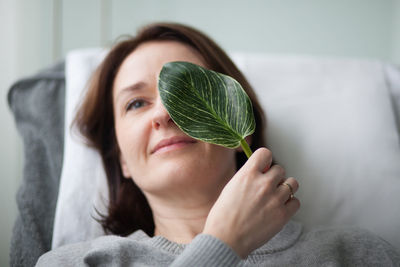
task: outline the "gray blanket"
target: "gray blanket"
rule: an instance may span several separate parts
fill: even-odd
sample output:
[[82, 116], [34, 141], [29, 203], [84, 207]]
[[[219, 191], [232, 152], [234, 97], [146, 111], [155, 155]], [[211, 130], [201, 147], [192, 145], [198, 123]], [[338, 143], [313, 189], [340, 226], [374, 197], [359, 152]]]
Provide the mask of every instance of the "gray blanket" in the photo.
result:
[[16, 125], [24, 143], [24, 172], [23, 179], [16, 197], [19, 213], [14, 226], [11, 244], [10, 259], [10, 266], [34, 266], [40, 256], [51, 249], [52, 232], [62, 164], [63, 148], [64, 116], [65, 79], [64, 70], [64, 63], [60, 63], [32, 77], [18, 81], [11, 88], [8, 94], [8, 102], [14, 116]]

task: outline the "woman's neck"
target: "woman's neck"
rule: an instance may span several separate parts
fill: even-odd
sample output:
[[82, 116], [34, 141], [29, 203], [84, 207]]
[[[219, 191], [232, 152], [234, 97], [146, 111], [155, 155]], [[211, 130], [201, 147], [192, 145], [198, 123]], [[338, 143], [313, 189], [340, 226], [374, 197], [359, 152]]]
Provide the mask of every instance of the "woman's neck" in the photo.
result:
[[226, 172], [219, 176], [223, 178], [213, 178], [214, 183], [199, 183], [195, 184], [191, 183], [181, 184], [181, 187], [174, 184], [169, 188], [163, 188], [162, 193], [160, 190], [151, 192], [144, 192], [151, 208], [153, 213], [153, 217], [155, 225], [155, 235], [162, 236], [173, 242], [182, 243], [190, 243], [195, 236], [202, 233], [209, 213], [214, 204], [217, 200], [223, 189], [236, 172], [235, 165], [231, 168], [227, 168]]
[[173, 242], [182, 243], [190, 243], [195, 236], [202, 232], [208, 215], [216, 199], [208, 199], [205, 201], [199, 201], [195, 203], [192, 198], [191, 201], [181, 201], [178, 203], [173, 203], [150, 198], [149, 201], [152, 208], [155, 227], [155, 236], [162, 236]]

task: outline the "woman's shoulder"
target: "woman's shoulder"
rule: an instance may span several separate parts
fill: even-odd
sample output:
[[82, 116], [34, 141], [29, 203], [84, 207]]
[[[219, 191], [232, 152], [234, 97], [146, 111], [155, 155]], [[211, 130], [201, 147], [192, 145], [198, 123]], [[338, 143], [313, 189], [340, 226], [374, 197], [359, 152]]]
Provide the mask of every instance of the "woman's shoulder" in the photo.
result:
[[365, 229], [354, 226], [320, 226], [309, 229], [304, 229], [303, 234], [302, 232], [301, 240], [306, 241], [318, 240], [318, 244], [322, 245], [325, 243], [341, 245], [349, 245], [357, 247], [364, 247], [366, 248], [379, 246], [386, 247], [393, 247], [390, 243], [385, 240], [377, 235]]
[[[54, 266], [58, 265], [63, 266], [81, 266], [84, 264], [94, 264], [99, 260], [103, 261], [118, 258], [118, 254], [123, 254], [127, 251], [131, 251], [133, 252], [141, 246], [140, 241], [135, 232], [132, 236], [126, 237], [111, 235], [102, 236], [92, 240], [65, 245], [54, 249], [42, 255], [35, 266]], [[110, 253], [114, 255], [114, 257], [108, 257]]]
[[309, 230], [305, 230], [299, 239], [298, 245], [307, 249], [310, 253], [315, 252], [322, 258], [327, 258], [336, 259], [345, 265], [356, 266], [400, 266], [400, 254], [397, 248], [379, 236], [367, 230], [352, 226], [344, 226], [340, 227], [334, 226], [321, 226]]
[[311, 229], [306, 229], [299, 223], [292, 221], [279, 233], [262, 247], [252, 253], [247, 260], [251, 264], [268, 264], [274, 266], [321, 266], [325, 265], [342, 266], [400, 266], [400, 255], [396, 248], [381, 238], [366, 230], [354, 227], [318, 227]]

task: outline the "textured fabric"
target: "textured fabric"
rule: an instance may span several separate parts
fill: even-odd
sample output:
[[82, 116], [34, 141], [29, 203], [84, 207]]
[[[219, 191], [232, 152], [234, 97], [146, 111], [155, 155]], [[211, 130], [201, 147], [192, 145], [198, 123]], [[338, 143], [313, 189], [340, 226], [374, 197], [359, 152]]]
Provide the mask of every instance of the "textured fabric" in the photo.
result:
[[53, 67], [38, 74], [33, 77], [21, 80], [14, 84], [9, 91], [8, 98], [9, 105], [13, 112], [18, 130], [23, 140], [24, 148], [24, 169], [23, 180], [17, 193], [18, 216], [14, 225], [10, 254], [10, 266], [33, 266], [36, 262], [40, 255], [51, 249], [52, 232], [58, 191], [62, 160], [64, 119], [64, 95], [65, 91], [64, 64], [60, 63]]
[[355, 228], [331, 229], [317, 229], [305, 233], [299, 223], [290, 222], [272, 239], [264, 245], [250, 254], [247, 259], [241, 260], [235, 252], [227, 245], [213, 236], [201, 234], [195, 237], [189, 245], [177, 244], [159, 236], [150, 238], [142, 231], [137, 231], [126, 238], [114, 236], [106, 236], [90, 241], [63, 246], [44, 255], [39, 260], [36, 266], [176, 266], [310, 266], [400, 266], [400, 254], [392, 245], [367, 232]]

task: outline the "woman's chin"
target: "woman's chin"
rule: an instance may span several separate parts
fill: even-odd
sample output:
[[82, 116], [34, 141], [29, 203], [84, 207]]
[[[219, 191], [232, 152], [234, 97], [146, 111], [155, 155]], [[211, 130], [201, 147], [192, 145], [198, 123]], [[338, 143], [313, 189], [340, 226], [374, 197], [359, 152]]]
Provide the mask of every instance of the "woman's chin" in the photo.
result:
[[170, 158], [175, 158], [174, 160], [165, 161], [157, 166], [157, 169], [153, 170], [154, 177], [160, 185], [167, 186], [179, 187], [184, 186], [199, 186], [199, 183], [208, 183], [205, 175], [210, 176], [206, 171], [205, 173], [202, 163], [198, 158], [190, 157], [183, 157], [178, 159], [171, 156]]

